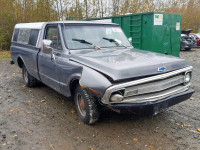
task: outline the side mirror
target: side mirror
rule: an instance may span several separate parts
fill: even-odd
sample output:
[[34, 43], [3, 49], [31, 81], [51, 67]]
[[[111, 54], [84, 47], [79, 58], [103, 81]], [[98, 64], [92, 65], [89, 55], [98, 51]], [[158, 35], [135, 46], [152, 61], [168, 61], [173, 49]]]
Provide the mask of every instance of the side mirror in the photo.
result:
[[54, 43], [50, 40], [45, 39], [44, 41], [43, 39], [43, 45], [42, 49], [43, 53], [50, 54], [52, 54], [53, 48], [52, 47], [52, 43]]
[[132, 43], [132, 37], [129, 37], [128, 40], [130, 43], [131, 45]]

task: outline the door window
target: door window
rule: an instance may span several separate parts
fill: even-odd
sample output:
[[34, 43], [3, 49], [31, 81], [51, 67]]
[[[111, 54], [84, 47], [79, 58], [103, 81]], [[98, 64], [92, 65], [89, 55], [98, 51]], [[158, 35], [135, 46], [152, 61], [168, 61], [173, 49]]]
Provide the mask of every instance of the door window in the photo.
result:
[[45, 40], [46, 39], [53, 41], [52, 42], [52, 47], [55, 49], [61, 50], [62, 49], [60, 37], [59, 33], [58, 28], [57, 26], [48, 26], [46, 32]]

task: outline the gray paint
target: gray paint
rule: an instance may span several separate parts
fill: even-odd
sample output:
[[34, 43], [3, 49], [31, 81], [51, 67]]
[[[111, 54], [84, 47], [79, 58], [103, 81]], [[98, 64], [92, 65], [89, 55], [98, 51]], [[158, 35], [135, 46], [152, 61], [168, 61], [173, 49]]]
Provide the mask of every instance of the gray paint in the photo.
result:
[[37, 56], [39, 52], [39, 48], [38, 48], [31, 46], [19, 44], [15, 42], [12, 42], [11, 48], [10, 49], [12, 53], [12, 58], [14, 62], [17, 62], [17, 59], [20, 58], [22, 59], [24, 63], [27, 68], [28, 72], [33, 76], [38, 79], [40, 79], [38, 75], [37, 60], [38, 57]]
[[108, 87], [112, 86], [111, 82], [104, 76], [100, 73], [90, 68], [84, 66], [83, 69], [81, 77], [79, 82], [81, 86], [86, 86], [95, 90], [99, 92], [102, 97], [105, 91]]
[[[171, 71], [183, 68], [189, 66], [184, 59], [181, 59], [176, 57], [165, 55], [139, 50], [133, 48], [131, 49], [123, 49], [113, 50], [111, 49], [107, 50], [89, 51], [91, 52], [82, 53], [82, 52], [71, 55], [70, 59], [77, 62], [90, 67], [109, 76], [115, 81], [133, 78], [153, 75], [160, 74]], [[158, 67], [166, 67], [166, 70], [163, 72], [158, 72]]]
[[[158, 67], [165, 67], [167, 68], [166, 72], [172, 71], [189, 66], [185, 60], [178, 58], [170, 56], [139, 50], [134, 49], [130, 47], [126, 49], [122, 48], [114, 50], [115, 49], [109, 49], [93, 50], [93, 49], [69, 51], [65, 46], [61, 30], [60, 25], [58, 25], [60, 33], [63, 50], [62, 51], [54, 50], [54, 52], [56, 59], [54, 60], [51, 59], [51, 54], [44, 54], [41, 50], [42, 41], [44, 34], [45, 26], [49, 24], [62, 24], [63, 22], [53, 22], [49, 23], [45, 23], [41, 30], [39, 39], [37, 47], [33, 47], [13, 42], [10, 49], [13, 55], [12, 56], [13, 61], [16, 63], [18, 58], [22, 58], [22, 59], [30, 74], [58, 92], [68, 97], [71, 96], [70, 87], [71, 81], [75, 80], [75, 79], [79, 80], [80, 84], [89, 88], [99, 91], [102, 97], [107, 88], [113, 85], [115, 81], [127, 80], [133, 80], [133, 78], [144, 77], [159, 74], [165, 73], [165, 72], [158, 72]], [[76, 22], [64, 22], [65, 23], [83, 24], [88, 22]], [[95, 23], [89, 22], [91, 24], [105, 24], [103, 23]], [[107, 76], [109, 76], [112, 80], [108, 79]]]

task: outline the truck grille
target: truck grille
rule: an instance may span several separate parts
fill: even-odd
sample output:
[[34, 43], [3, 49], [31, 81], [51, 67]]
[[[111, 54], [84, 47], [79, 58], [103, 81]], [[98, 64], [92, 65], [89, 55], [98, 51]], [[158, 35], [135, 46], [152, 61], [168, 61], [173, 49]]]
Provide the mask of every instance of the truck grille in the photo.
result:
[[[112, 103], [141, 103], [154, 101], [162, 99], [175, 94], [183, 92], [189, 89], [189, 87], [190, 83], [186, 85], [184, 83], [185, 74], [186, 72], [190, 72], [192, 71], [192, 67], [190, 65], [189, 67], [159, 75], [154, 76], [137, 80], [120, 84], [117, 84], [112, 86], [107, 89], [102, 99], [102, 102], [107, 104]], [[113, 102], [109, 99], [113, 96], [111, 95], [119, 91], [119, 93], [123, 93], [123, 100], [120, 102]]]
[[184, 75], [180, 75], [173, 77], [157, 81], [152, 82], [139, 85], [131, 87], [129, 87], [125, 88], [125, 92], [124, 97], [128, 97], [136, 95], [140, 95], [143, 94], [156, 92], [165, 90], [178, 85], [182, 84], [184, 81]]
[[154, 100], [163, 98], [173, 94], [178, 93], [182, 91], [186, 90], [187, 87], [184, 84], [184, 75], [180, 74], [180, 75], [160, 80], [142, 84], [140, 85], [133, 86], [127, 87], [125, 89], [124, 98], [123, 102], [130, 102], [128, 101], [135, 102], [140, 102], [140, 103], [144, 101], [154, 101]]

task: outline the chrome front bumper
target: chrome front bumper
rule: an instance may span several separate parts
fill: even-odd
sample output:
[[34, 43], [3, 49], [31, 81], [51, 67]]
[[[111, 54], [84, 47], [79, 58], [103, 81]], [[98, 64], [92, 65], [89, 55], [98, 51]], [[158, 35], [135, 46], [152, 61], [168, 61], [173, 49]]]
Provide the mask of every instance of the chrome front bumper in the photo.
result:
[[109, 108], [110, 108], [115, 111], [119, 113], [125, 113], [140, 114], [155, 115], [159, 113], [160, 112], [164, 111], [168, 108], [172, 106], [182, 102], [190, 98], [195, 91], [193, 89], [189, 89], [189, 90], [182, 92], [181, 93], [166, 97], [166, 98], [158, 100], [158, 101], [149, 102], [143, 103], [129, 103], [109, 104]]
[[137, 80], [119, 84], [114, 85], [110, 87], [106, 90], [104, 95], [102, 99], [102, 103], [106, 104], [110, 104], [117, 103], [110, 101], [110, 100], [112, 93], [115, 92], [122, 90], [124, 91], [124, 98], [121, 102], [116, 102], [118, 103], [141, 103], [158, 101], [159, 100], [167, 97], [173, 95], [183, 92], [189, 89], [190, 84], [184, 85], [184, 74], [187, 72], [191, 72], [193, 68], [194, 67], [190, 66], [185, 68], [170, 72], [163, 74], [150, 77]]

